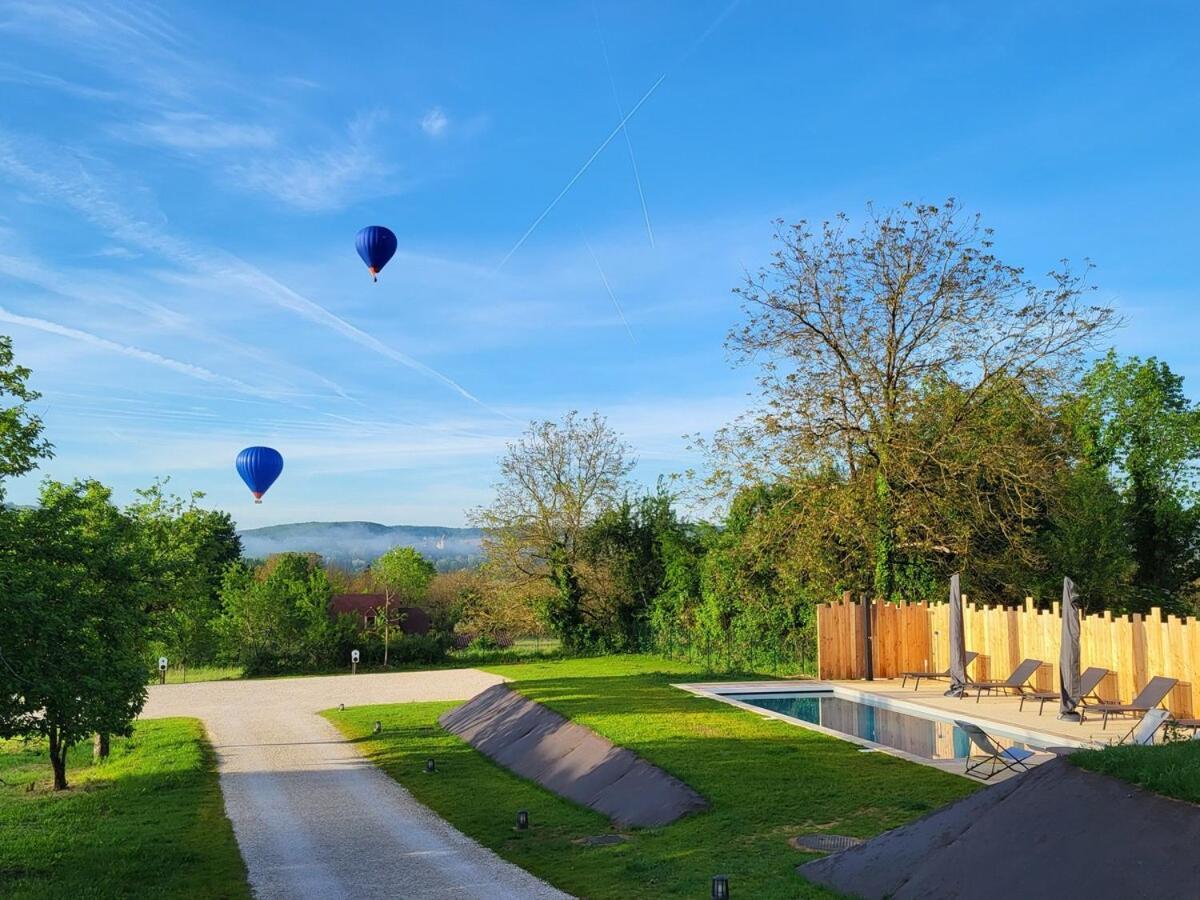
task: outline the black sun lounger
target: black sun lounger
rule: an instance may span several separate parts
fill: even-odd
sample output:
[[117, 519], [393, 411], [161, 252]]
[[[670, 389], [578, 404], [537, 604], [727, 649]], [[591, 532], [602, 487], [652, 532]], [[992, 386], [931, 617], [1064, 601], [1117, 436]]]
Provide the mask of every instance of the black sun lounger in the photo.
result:
[[1081, 715], [1088, 713], [1100, 713], [1102, 717], [1102, 727], [1106, 728], [1109, 716], [1122, 715], [1143, 714], [1159, 706], [1179, 681], [1174, 678], [1156, 676], [1150, 680], [1142, 690], [1129, 704], [1105, 703], [1090, 705], [1081, 709]]
[[1028, 689], [1027, 684], [1034, 674], [1045, 662], [1031, 658], [1023, 660], [1008, 678], [1002, 681], [970, 682], [967, 686], [967, 690], [976, 690], [978, 703], [983, 692], [1012, 692], [1018, 694], [1024, 694]]
[[[1090, 667], [1082, 673], [1080, 680], [1080, 689], [1081, 705], [1085, 703], [1100, 704], [1111, 702], [1103, 699], [1096, 693], [1102, 681], [1109, 673], [1108, 669], [1101, 667]], [[1060, 700], [1061, 694], [1057, 691], [1032, 691], [1022, 693], [1019, 709], [1023, 709], [1023, 705], [1026, 700], [1033, 701], [1039, 701], [1039, 715], [1043, 714], [1045, 702]]]
[[[925, 679], [941, 679], [950, 677], [950, 673], [948, 669], [942, 672], [916, 671], [902, 672], [902, 688], [906, 686], [906, 682], [909, 677], [914, 678], [916, 682], [914, 690], [919, 689], [920, 680]], [[965, 661], [964, 668], [969, 667], [979, 654], [970, 650], [965, 653]]]

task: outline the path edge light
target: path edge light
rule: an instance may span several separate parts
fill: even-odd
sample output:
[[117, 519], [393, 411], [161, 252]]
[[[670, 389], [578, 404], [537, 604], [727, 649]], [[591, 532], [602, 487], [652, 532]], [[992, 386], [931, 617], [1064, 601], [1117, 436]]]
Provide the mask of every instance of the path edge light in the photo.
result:
[[516, 821], [516, 830], [527, 830], [529, 827], [529, 813], [525, 810], [521, 810], [517, 812]]
[[433, 757], [427, 759], [425, 763], [425, 767], [424, 771], [427, 773], [435, 773], [437, 770], [435, 761]]
[[721, 875], [717, 875], [712, 877], [712, 887], [711, 894], [712, 900], [729, 900], [730, 895], [729, 890], [729, 880], [727, 876]]

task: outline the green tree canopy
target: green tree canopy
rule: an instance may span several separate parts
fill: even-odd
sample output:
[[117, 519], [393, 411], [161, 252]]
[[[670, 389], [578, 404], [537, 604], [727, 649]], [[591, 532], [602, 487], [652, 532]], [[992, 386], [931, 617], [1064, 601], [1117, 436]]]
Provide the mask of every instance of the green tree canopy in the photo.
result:
[[1084, 378], [1082, 396], [1074, 412], [1085, 460], [1114, 474], [1121, 488], [1136, 571], [1133, 581], [1138, 594], [1131, 606], [1142, 610], [1155, 602], [1177, 608], [1193, 595], [1192, 583], [1200, 576], [1200, 514], [1196, 502], [1198, 463], [1200, 459], [1200, 407], [1188, 401], [1183, 390], [1183, 379], [1160, 360], [1131, 357], [1122, 361], [1111, 350]]
[[241, 542], [228, 512], [204, 509], [199, 504], [204, 494], [194, 491], [187, 500], [166, 492], [166, 481], [157, 481], [151, 487], [137, 492], [139, 499], [126, 510], [136, 523], [150, 569], [154, 594], [149, 608], [155, 637], [171, 661], [184, 666], [212, 660], [217, 650], [216, 621], [221, 611], [220, 590], [225, 570], [241, 557]]
[[261, 567], [265, 574], [242, 563], [236, 563], [226, 571], [221, 590], [222, 614], [217, 626], [225, 654], [242, 665], [249, 675], [330, 668], [345, 663], [355, 635], [354, 622], [336, 621], [330, 617], [331, 585], [319, 559], [307, 554], [285, 553], [272, 558]]
[[136, 524], [111, 503], [111, 491], [93, 480], [64, 484], [48, 481], [42, 487], [39, 507], [0, 512], [0, 584], [0, 737], [43, 735], [48, 740], [56, 790], [67, 787], [66, 754], [70, 747], [92, 733], [128, 734], [146, 696], [148, 627], [146, 563]]
[[376, 559], [371, 568], [374, 579], [389, 595], [389, 599], [395, 599], [414, 606], [419, 605], [424, 600], [432, 580], [437, 573], [435, 567], [420, 553], [412, 547], [398, 546], [392, 548]]
[[11, 338], [0, 334], [0, 479], [22, 475], [32, 471], [40, 460], [52, 456], [53, 447], [42, 435], [43, 426], [40, 418], [29, 410], [29, 405], [41, 396], [27, 385], [31, 370], [15, 363]]
[[[995, 465], [995, 442], [987, 427], [1000, 405], [1028, 397], [1034, 406], [1021, 414], [1029, 421], [1071, 383], [1075, 358], [1112, 324], [1112, 310], [1085, 303], [1083, 279], [1069, 271], [1053, 272], [1045, 283], [1036, 283], [995, 255], [990, 232], [951, 201], [938, 205], [909, 204], [882, 214], [869, 209], [865, 224], [855, 234], [844, 215], [813, 229], [805, 222], [779, 229], [775, 258], [740, 289], [746, 319], [729, 336], [730, 347], [739, 357], [760, 367], [761, 407], [715, 439], [714, 483], [729, 491], [748, 481], [802, 482], [801, 475], [830, 465], [849, 483], [871, 485], [857, 496], [868, 516], [875, 593], [890, 600], [898, 595], [908, 542], [954, 550], [949, 537], [970, 548], [959, 529], [972, 519], [956, 519], [948, 530], [945, 515], [930, 512], [929, 496], [965, 482], [978, 486], [1006, 478], [1002, 507], [1044, 486], [1029, 481], [1043, 471]], [[921, 415], [931, 391], [942, 395], [938, 416]], [[996, 523], [992, 511], [976, 510], [971, 517], [990, 528]]]

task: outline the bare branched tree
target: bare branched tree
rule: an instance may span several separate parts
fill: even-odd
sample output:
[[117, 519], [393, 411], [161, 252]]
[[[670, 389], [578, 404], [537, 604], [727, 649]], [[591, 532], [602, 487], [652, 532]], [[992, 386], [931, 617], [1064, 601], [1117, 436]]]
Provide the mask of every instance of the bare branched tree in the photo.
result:
[[[869, 207], [866, 223], [856, 235], [844, 214], [814, 230], [805, 222], [778, 226], [775, 259], [739, 289], [746, 318], [728, 337], [738, 361], [759, 363], [762, 405], [733, 428], [719, 434], [713, 446], [726, 464], [717, 477], [793, 475], [832, 465], [848, 480], [873, 484], [875, 590], [885, 598], [894, 594], [897, 540], [937, 552], [960, 553], [969, 551], [972, 529], [933, 510], [937, 500], [970, 484], [974, 503], [998, 504], [979, 513], [1012, 522], [1036, 514], [1036, 488], [1046, 469], [1027, 454], [1006, 454], [994, 446], [997, 406], [1025, 402], [1034, 418], [1077, 373], [1081, 353], [1115, 323], [1111, 308], [1085, 303], [1085, 274], [1073, 273], [1065, 263], [1040, 285], [993, 254], [992, 232], [950, 200], [940, 205], [909, 204], [881, 215]], [[1038, 452], [1054, 453], [1054, 440], [1038, 435]]]
[[624, 492], [627, 477], [634, 464], [629, 448], [597, 412], [584, 419], [572, 410], [561, 422], [535, 421], [518, 440], [510, 444], [500, 464], [500, 478], [493, 503], [472, 513], [473, 523], [485, 529], [484, 548], [490, 569], [503, 580], [517, 584], [550, 581], [556, 590], [547, 610], [551, 625], [568, 641], [581, 639], [588, 626], [579, 573], [579, 541], [585, 529]]

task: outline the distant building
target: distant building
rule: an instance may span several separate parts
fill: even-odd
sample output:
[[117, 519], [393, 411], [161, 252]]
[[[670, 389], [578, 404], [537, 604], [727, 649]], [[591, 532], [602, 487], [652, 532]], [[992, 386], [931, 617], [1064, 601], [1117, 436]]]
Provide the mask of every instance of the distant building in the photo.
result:
[[335, 617], [346, 614], [358, 616], [360, 627], [372, 627], [378, 618], [383, 616], [386, 607], [389, 612], [392, 623], [400, 628], [404, 634], [417, 635], [425, 635], [431, 630], [431, 621], [427, 612], [421, 608], [399, 606], [394, 600], [388, 608], [384, 594], [337, 594], [332, 597], [330, 608], [331, 615]]

